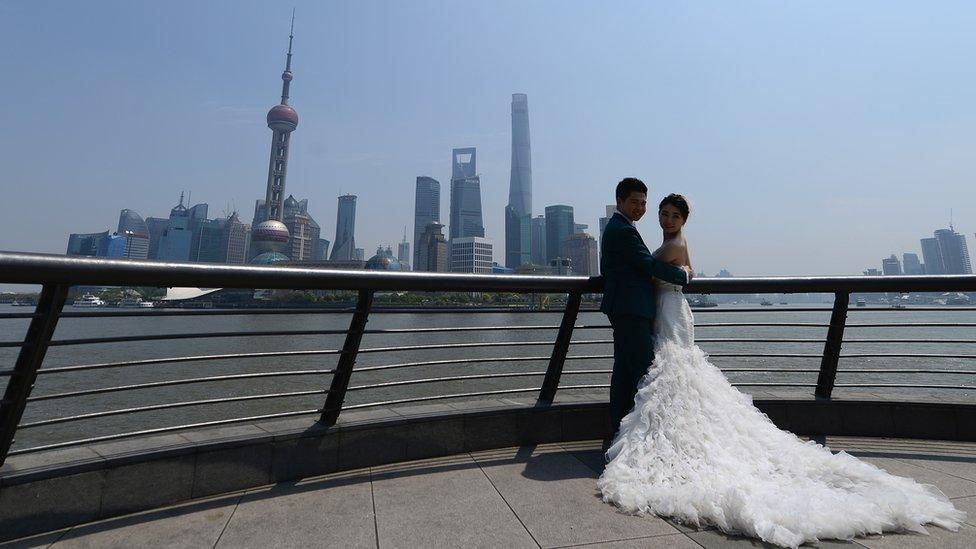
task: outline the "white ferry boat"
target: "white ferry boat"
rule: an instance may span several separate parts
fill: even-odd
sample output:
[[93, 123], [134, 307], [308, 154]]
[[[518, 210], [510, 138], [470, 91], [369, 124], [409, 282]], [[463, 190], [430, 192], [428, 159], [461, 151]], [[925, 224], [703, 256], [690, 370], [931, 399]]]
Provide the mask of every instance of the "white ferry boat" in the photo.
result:
[[82, 307], [86, 308], [101, 307], [105, 306], [105, 302], [99, 298], [89, 293], [86, 293], [75, 299], [73, 303], [73, 307]]
[[154, 303], [145, 301], [139, 296], [131, 296], [121, 299], [117, 304], [117, 306], [123, 308], [152, 308]]

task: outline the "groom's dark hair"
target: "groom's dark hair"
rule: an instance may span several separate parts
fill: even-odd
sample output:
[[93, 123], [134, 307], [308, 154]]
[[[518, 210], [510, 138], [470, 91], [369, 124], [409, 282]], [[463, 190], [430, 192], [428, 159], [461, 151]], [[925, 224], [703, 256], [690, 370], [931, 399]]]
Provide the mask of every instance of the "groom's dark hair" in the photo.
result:
[[639, 179], [632, 177], [623, 178], [617, 185], [616, 190], [616, 198], [619, 200], [626, 200], [632, 192], [638, 192], [647, 194], [648, 190], [647, 186]]

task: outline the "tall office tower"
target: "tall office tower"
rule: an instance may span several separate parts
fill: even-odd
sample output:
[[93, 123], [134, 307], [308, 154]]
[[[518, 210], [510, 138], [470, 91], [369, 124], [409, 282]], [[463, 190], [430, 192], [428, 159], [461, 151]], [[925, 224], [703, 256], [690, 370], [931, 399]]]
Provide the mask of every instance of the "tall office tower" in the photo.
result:
[[149, 242], [148, 259], [157, 259], [159, 244], [164, 233], [168, 225], [168, 218], [149, 217], [145, 219], [148, 228]]
[[566, 258], [570, 259], [574, 274], [582, 276], [595, 276], [599, 274], [598, 253], [598, 246], [596, 241], [591, 235], [584, 233], [575, 233], [565, 238], [562, 244]]
[[338, 198], [337, 222], [335, 236], [332, 251], [330, 256], [330, 260], [350, 260], [355, 259], [356, 250], [354, 237], [355, 229], [356, 201], [357, 197], [354, 195], [343, 195]]
[[226, 258], [226, 251], [222, 248], [224, 227], [224, 220], [216, 219], [204, 219], [195, 221], [193, 225], [189, 259], [193, 261], [213, 263], [224, 263]]
[[508, 203], [505, 209], [505, 267], [516, 269], [523, 264], [531, 263], [532, 178], [531, 171], [531, 155], [527, 94], [516, 93], [512, 95], [511, 112], [512, 133], [510, 186]]
[[308, 212], [308, 199], [297, 200], [290, 194], [284, 203], [284, 224], [288, 228], [290, 236], [287, 254], [292, 261], [311, 261], [315, 259], [315, 253], [320, 237], [321, 230], [320, 226]]
[[922, 267], [917, 254], [913, 253], [904, 253], [902, 262], [904, 275], [919, 275], [923, 274]]
[[920, 239], [921, 247], [925, 269], [925, 274], [935, 275], [938, 274], [945, 274], [946, 272], [941, 249], [938, 241], [935, 237]]
[[444, 225], [436, 222], [431, 222], [425, 227], [421, 237], [419, 245], [420, 249], [417, 258], [417, 264], [414, 266], [415, 270], [430, 272], [447, 272], [449, 267], [448, 262], [448, 244], [443, 232]]
[[105, 255], [105, 243], [109, 237], [109, 232], [105, 231], [100, 233], [73, 233], [69, 235], [66, 255], [73, 256], [93, 256]]
[[133, 259], [147, 259], [149, 251], [149, 230], [147, 224], [139, 214], [132, 210], [128, 209], [121, 210], [117, 231], [117, 234], [127, 239], [126, 250], [126, 257]]
[[574, 223], [574, 234], [580, 234], [585, 233], [588, 228], [588, 224], [584, 224]]
[[365, 261], [365, 249], [363, 248], [355, 248], [354, 251], [354, 255], [353, 259], [357, 261]]
[[493, 245], [491, 240], [486, 238], [474, 236], [467, 237], [452, 238], [450, 242], [450, 271], [461, 273], [492, 274]]
[[157, 259], [173, 261], [190, 261], [192, 238], [192, 229], [190, 225], [191, 216], [190, 211], [183, 203], [184, 196], [182, 192], [179, 204], [171, 209], [166, 229], [162, 234], [157, 252]]
[[939, 243], [945, 269], [945, 274], [972, 274], [972, 269], [967, 245], [965, 236], [955, 232], [951, 224], [949, 229], [944, 229], [936, 230], [934, 234]]
[[283, 82], [282, 87], [281, 102], [269, 111], [266, 118], [267, 124], [273, 133], [266, 189], [264, 220], [256, 220], [252, 230], [252, 244], [257, 254], [272, 254], [264, 257], [260, 262], [269, 263], [276, 259], [286, 259], [273, 254], [284, 255], [289, 243], [289, 232], [283, 221], [283, 206], [290, 138], [291, 134], [297, 127], [299, 119], [296, 110], [288, 105], [290, 83], [294, 77], [291, 71], [292, 50], [294, 19], [293, 15], [285, 69], [281, 76]]
[[406, 226], [404, 228], [403, 240], [398, 244], [397, 251], [397, 261], [401, 264], [402, 270], [410, 270], [410, 263], [412, 259], [410, 255], [410, 244], [406, 236]]
[[413, 241], [414, 245], [413, 270], [424, 271], [422, 267], [427, 262], [421, 262], [419, 255], [421, 251], [421, 238], [428, 224], [440, 222], [440, 183], [431, 177], [423, 176], [416, 177], [415, 202], [414, 237]]
[[328, 253], [330, 244], [330, 240], [319, 238], [314, 254], [314, 261], [323, 261], [328, 259]]
[[545, 216], [541, 215], [531, 218], [531, 264], [538, 266], [543, 266], [547, 265], [546, 252], [546, 221]]
[[599, 238], [598, 242], [602, 242], [603, 235], [607, 224], [612, 216], [616, 208], [616, 205], [605, 205], [605, 210], [606, 216], [599, 219]]
[[545, 207], [546, 229], [546, 258], [548, 263], [559, 257], [565, 257], [561, 246], [564, 239], [575, 233], [575, 227], [573, 207], [565, 205], [554, 205]]
[[893, 253], [890, 257], [882, 259], [882, 274], [886, 276], [901, 275], [902, 271], [901, 265], [897, 257]]
[[475, 236], [484, 238], [484, 231], [480, 190], [480, 179], [476, 171], [476, 148], [471, 148], [453, 149], [452, 160], [452, 173], [450, 201], [450, 225], [449, 229], [450, 239]]
[[250, 226], [241, 222], [237, 212], [233, 212], [223, 223], [221, 239], [221, 248], [223, 251], [223, 262], [233, 264], [241, 264], [246, 263], [250, 237]]

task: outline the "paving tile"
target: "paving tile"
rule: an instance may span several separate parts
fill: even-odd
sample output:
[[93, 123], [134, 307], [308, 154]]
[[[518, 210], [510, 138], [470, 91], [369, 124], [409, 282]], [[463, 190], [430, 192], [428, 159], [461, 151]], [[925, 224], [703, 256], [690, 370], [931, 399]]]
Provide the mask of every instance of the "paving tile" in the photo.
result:
[[976, 482], [966, 480], [931, 469], [917, 466], [899, 459], [865, 457], [864, 460], [877, 466], [894, 475], [911, 478], [920, 483], [931, 484], [935, 486], [951, 498], [976, 495]]
[[976, 458], [947, 456], [930, 456], [923, 458], [911, 458], [898, 456], [894, 456], [895, 458], [912, 464], [918, 466], [931, 469], [972, 481], [976, 481]]
[[856, 539], [857, 543], [873, 549], [972, 549], [976, 535], [976, 527], [964, 524], [957, 533], [933, 526], [927, 528], [929, 535], [924, 535], [911, 533], [901, 534], [888, 534], [881, 536], [872, 536]]
[[71, 529], [68, 528], [36, 535], [7, 542], [0, 542], [0, 548], [7, 549], [20, 549], [47, 548], [66, 534]]
[[336, 474], [295, 483], [284, 483], [268, 488], [253, 490], [246, 493], [220, 539], [218, 547], [340, 547], [345, 548], [376, 547], [372, 498], [368, 474], [357, 472]]
[[152, 511], [97, 522], [73, 528], [51, 547], [58, 549], [101, 547], [152, 547], [185, 548], [212, 547], [217, 541], [243, 493], [236, 493]]
[[[714, 529], [705, 530], [685, 533], [689, 538], [706, 549], [744, 549], [749, 548], [780, 549], [780, 546], [767, 543], [758, 539], [735, 535], [730, 535]], [[860, 548], [856, 541], [836, 540], [820, 540], [816, 546], [821, 547], [848, 547], [852, 549]], [[803, 547], [810, 547], [810, 544]]]
[[535, 452], [530, 448], [473, 454], [495, 486], [538, 542], [544, 547], [601, 542], [678, 533], [676, 529], [657, 517], [636, 517], [619, 513], [616, 508], [603, 502], [596, 488], [597, 473], [555, 445]]
[[638, 549], [657, 548], [664, 549], [668, 548], [685, 549], [700, 549], [700, 545], [688, 537], [683, 534], [670, 534], [664, 535], [598, 543], [592, 544], [574, 545], [572, 549]]
[[537, 547], [534, 541], [473, 459], [464, 457], [441, 460], [432, 460], [400, 467], [376, 468], [373, 473], [373, 487], [380, 547]]
[[[966, 523], [976, 527], [976, 496], [968, 496], [966, 497], [956, 498], [951, 500], [954, 506], [958, 509], [967, 513]], [[976, 540], [974, 540], [974, 545], [976, 545]]]

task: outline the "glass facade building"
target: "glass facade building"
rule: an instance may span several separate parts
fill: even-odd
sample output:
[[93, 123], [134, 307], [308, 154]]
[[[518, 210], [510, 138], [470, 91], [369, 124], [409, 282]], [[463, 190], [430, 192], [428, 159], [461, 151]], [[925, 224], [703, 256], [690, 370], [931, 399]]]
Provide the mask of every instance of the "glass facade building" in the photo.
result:
[[427, 226], [431, 223], [440, 223], [440, 183], [431, 177], [421, 176], [416, 177], [415, 198], [414, 233], [414, 249], [413, 266], [414, 270], [422, 271], [426, 262], [420, 260], [421, 246], [421, 240]]
[[556, 258], [565, 257], [562, 248], [563, 239], [575, 233], [574, 211], [572, 207], [567, 205], [553, 205], [545, 207], [546, 229], [546, 253], [547, 265]]
[[355, 232], [356, 200], [358, 198], [354, 195], [343, 195], [338, 198], [338, 206], [335, 237], [330, 260], [339, 260], [364, 259], [361, 257], [357, 257], [354, 234]]
[[532, 184], [530, 139], [527, 94], [512, 94], [511, 113], [512, 134], [511, 155], [511, 172], [508, 204], [505, 209], [505, 266], [511, 269], [517, 269], [520, 265], [532, 263], [531, 245], [532, 241], [531, 233], [532, 213]]
[[469, 237], [484, 237], [484, 230], [480, 189], [480, 179], [476, 171], [476, 148], [461, 148], [453, 150], [452, 159], [452, 174], [450, 200], [450, 225], [449, 229], [450, 239]]

